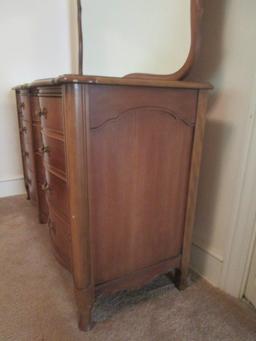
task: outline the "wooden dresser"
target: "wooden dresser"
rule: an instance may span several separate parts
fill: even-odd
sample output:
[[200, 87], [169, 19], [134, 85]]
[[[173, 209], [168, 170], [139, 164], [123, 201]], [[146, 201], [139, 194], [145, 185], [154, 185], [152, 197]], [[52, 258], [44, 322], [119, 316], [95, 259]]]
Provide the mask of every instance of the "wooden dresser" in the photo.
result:
[[36, 91], [25, 87], [21, 87], [16, 90], [16, 96], [17, 106], [21, 148], [22, 152], [22, 160], [25, 186], [27, 194], [27, 198], [30, 199], [33, 204], [38, 206], [39, 219], [40, 223], [47, 223], [48, 217], [48, 207], [43, 186], [45, 182], [45, 177], [43, 163], [43, 145], [41, 133], [40, 111], [38, 98]]
[[54, 79], [42, 80], [16, 88], [25, 183], [29, 198], [38, 205], [40, 222], [46, 222], [47, 216], [50, 236], [57, 259], [72, 273], [79, 313], [80, 328], [86, 330], [90, 325], [91, 308], [97, 295], [142, 286], [157, 276], [175, 270], [175, 283], [180, 288], [185, 287], [189, 264], [192, 230], [194, 219], [207, 100], [207, 93], [211, 86], [206, 83], [196, 83], [181, 81], [137, 80], [126, 78], [96, 77], [73, 75], [65, 75]]

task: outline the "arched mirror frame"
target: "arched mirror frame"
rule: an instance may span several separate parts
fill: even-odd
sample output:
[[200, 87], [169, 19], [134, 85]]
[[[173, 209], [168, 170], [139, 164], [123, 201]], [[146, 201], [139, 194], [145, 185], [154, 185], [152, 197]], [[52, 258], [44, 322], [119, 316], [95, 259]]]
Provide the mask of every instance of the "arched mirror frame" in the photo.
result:
[[[191, 0], [191, 38], [191, 42], [189, 52], [187, 58], [185, 62], [181, 68], [175, 72], [171, 74], [163, 75], [144, 73], [134, 73], [128, 74], [122, 77], [123, 78], [137, 79], [144, 80], [162, 80], [171, 81], [180, 80], [184, 78], [189, 72], [194, 62], [199, 50], [200, 40], [200, 23], [203, 11], [202, 0]], [[84, 50], [82, 26], [82, 11], [81, 0], [77, 0], [77, 19], [78, 27], [79, 49], [78, 58], [79, 70], [79, 74], [83, 75], [83, 50]]]

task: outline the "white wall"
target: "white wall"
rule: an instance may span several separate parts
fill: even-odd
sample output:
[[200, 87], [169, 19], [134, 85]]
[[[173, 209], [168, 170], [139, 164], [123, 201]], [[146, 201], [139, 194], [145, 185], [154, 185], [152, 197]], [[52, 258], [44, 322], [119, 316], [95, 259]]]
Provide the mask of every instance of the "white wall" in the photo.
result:
[[247, 153], [249, 134], [256, 107], [254, 78], [256, 74], [256, 35], [255, 22], [256, 0], [249, 0], [242, 4], [240, 0], [221, 0], [217, 1], [205, 0], [205, 14], [203, 22], [202, 52], [190, 78], [208, 80], [215, 86], [210, 98], [206, 129], [206, 133], [201, 176], [199, 190], [199, 197], [194, 238], [194, 244], [192, 256], [192, 266], [214, 284], [220, 287], [224, 287], [225, 273], [227, 267], [233, 232], [236, 221], [239, 204], [240, 195], [243, 185], [243, 174]]
[[0, 39], [1, 43], [0, 64], [0, 197], [17, 194], [24, 192], [19, 140], [18, 127], [14, 93], [11, 89], [13, 86], [40, 78], [53, 77], [57, 75], [74, 71], [75, 66], [70, 51], [74, 44], [74, 38], [71, 42], [71, 31], [74, 35], [74, 26], [71, 19], [73, 12], [73, 0], [1, 0], [0, 7]]

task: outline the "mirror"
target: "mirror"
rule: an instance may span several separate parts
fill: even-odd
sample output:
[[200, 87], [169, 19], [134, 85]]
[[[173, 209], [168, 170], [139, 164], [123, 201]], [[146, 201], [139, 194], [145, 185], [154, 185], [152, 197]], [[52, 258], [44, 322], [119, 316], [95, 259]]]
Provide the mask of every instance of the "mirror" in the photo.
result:
[[199, 0], [85, 0], [81, 0], [81, 28], [83, 39], [82, 73], [88, 75], [120, 77], [151, 78], [157, 78], [180, 79], [187, 71], [192, 63], [195, 47], [196, 19], [195, 14]]

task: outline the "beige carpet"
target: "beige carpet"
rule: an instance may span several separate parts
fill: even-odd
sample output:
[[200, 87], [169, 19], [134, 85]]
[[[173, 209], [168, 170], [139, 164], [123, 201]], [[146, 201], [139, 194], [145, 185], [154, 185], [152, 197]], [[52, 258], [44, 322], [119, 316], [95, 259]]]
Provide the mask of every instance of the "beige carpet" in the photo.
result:
[[[94, 313], [95, 319], [99, 321], [89, 333], [80, 332], [77, 327], [76, 308], [72, 288], [72, 280], [70, 274], [59, 265], [52, 254], [46, 226], [37, 224], [36, 211], [23, 196], [0, 199], [0, 340], [30, 341], [93, 341], [201, 341], [239, 341], [256, 341], [256, 313], [246, 305], [226, 295], [215, 289], [202, 280], [196, 280], [185, 292], [180, 292], [171, 285], [167, 285], [164, 289], [156, 289], [147, 296], [142, 293], [124, 295], [125, 299], [120, 301], [120, 294], [117, 298], [113, 297], [109, 301], [99, 300]], [[144, 299], [138, 299], [140, 294]]]

